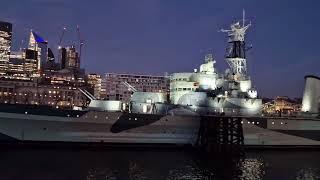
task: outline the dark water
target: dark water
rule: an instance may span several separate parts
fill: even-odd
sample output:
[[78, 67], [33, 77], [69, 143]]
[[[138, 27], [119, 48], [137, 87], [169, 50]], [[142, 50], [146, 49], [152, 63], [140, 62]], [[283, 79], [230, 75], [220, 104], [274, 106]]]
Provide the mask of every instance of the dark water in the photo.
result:
[[109, 148], [105, 149], [63, 148], [4, 148], [2, 147], [0, 151], [0, 179], [5, 180], [111, 180], [154, 180], [161, 179], [174, 180], [195, 179], [199, 180], [206, 179], [244, 179], [253, 180], [266, 179], [270, 180], [279, 179], [320, 179], [320, 150], [272, 150], [264, 151], [258, 150], [252, 151], [247, 151], [244, 158], [213, 158], [213, 156], [203, 156], [203, 153], [195, 152], [193, 150], [165, 148]]

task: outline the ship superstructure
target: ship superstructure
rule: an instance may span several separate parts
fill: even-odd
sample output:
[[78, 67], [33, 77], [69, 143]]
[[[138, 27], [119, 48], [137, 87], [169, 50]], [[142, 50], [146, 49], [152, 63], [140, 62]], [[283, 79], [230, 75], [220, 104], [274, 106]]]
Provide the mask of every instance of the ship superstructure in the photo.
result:
[[252, 86], [250, 77], [248, 76], [246, 58], [245, 33], [251, 24], [245, 25], [245, 18], [243, 17], [242, 26], [239, 22], [233, 23], [228, 31], [223, 29], [220, 31], [228, 33], [228, 47], [226, 51], [225, 59], [230, 68], [226, 70], [224, 74], [219, 74], [215, 67], [215, 61], [212, 54], [207, 54], [205, 57], [205, 63], [200, 66], [199, 71], [196, 68], [194, 72], [188, 73], [175, 73], [171, 75], [170, 92], [170, 99], [173, 104], [188, 106], [195, 111], [203, 114], [222, 113], [232, 115], [257, 115], [261, 113], [262, 104], [262, 100], [258, 99], [257, 92]]

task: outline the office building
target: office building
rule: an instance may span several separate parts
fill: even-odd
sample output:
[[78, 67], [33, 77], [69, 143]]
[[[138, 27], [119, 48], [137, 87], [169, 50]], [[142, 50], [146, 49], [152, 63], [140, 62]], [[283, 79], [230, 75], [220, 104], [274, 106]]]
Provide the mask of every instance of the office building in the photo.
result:
[[101, 86], [102, 80], [100, 75], [96, 74], [87, 74], [86, 79], [87, 85], [88, 83], [89, 92], [93, 94], [97, 99], [100, 99], [101, 97]]
[[[111, 73], [107, 73], [104, 78], [106, 79], [102, 82], [101, 94], [102, 98], [104, 98], [108, 100], [116, 100], [129, 101], [134, 89], [138, 91], [145, 92], [168, 92], [169, 90], [169, 78], [165, 76], [144, 75], [132, 74], [123, 74]], [[124, 84], [128, 83], [133, 89]]]
[[66, 60], [65, 64], [66, 63], [65, 67], [68, 68], [74, 69], [78, 69], [80, 68], [79, 55], [74, 46], [70, 46], [72, 47], [66, 47]]
[[76, 50], [75, 46], [71, 46], [67, 47], [61, 47], [59, 50], [59, 60], [61, 65], [61, 69], [66, 69], [64, 68], [72, 69], [76, 69], [74, 70], [80, 69], [80, 63], [79, 54]]
[[3, 76], [5, 75], [7, 70], [8, 70], [8, 66], [10, 57], [10, 51], [12, 39], [12, 24], [7, 22], [0, 22], [0, 75]]
[[40, 76], [42, 68], [42, 66], [43, 68], [48, 60], [48, 54], [47, 41], [45, 40], [33, 31], [31, 31], [29, 40], [28, 49], [31, 50], [36, 51], [37, 53], [37, 59], [36, 57], [37, 64], [37, 68], [38, 72], [37, 76]]

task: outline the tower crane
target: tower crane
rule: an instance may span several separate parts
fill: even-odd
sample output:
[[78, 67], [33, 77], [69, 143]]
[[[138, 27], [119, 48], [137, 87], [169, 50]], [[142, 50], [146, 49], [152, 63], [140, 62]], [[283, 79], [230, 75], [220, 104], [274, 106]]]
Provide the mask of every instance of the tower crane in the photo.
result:
[[62, 32], [59, 38], [58, 47], [58, 49], [61, 49], [61, 45], [64, 34], [66, 30], [66, 27], [63, 27]]
[[60, 52], [59, 52], [62, 47], [61, 45], [64, 34], [66, 30], [66, 27], [63, 27], [61, 34], [59, 38], [58, 47], [58, 62], [62, 64], [62, 59], [60, 58], [62, 58], [60, 54]]
[[81, 38], [80, 29], [78, 25], [77, 26], [77, 33], [79, 44], [79, 63], [80, 63], [82, 51], [82, 47], [84, 44], [84, 42]]

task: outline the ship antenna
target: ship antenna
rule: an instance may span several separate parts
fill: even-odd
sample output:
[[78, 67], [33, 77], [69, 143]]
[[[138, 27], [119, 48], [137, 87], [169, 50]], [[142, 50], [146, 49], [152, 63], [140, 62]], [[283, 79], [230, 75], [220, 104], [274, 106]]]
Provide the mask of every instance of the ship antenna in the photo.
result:
[[243, 28], [245, 25], [245, 10], [243, 8]]

